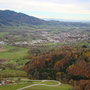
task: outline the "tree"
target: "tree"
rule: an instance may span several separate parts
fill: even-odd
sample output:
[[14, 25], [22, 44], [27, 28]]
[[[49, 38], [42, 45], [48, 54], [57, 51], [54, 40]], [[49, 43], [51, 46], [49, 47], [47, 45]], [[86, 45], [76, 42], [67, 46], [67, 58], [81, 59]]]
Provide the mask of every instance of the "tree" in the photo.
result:
[[62, 78], [62, 72], [57, 72], [56, 74], [56, 78], [57, 80], [61, 80]]

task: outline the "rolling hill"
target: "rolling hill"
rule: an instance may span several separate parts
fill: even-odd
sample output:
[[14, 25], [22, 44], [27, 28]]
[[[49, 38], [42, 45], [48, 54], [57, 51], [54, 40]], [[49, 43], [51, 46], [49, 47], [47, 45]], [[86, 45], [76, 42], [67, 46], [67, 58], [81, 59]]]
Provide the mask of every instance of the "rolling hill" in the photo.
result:
[[21, 24], [35, 25], [44, 25], [42, 24], [51, 26], [55, 25], [53, 26], [61, 26], [59, 25], [66, 26], [87, 26], [85, 27], [90, 26], [90, 23], [86, 23], [76, 22], [65, 22], [61, 20], [62, 21], [51, 20], [47, 20], [49, 21], [41, 19], [31, 16], [27, 15], [23, 13], [13, 11], [9, 10], [0, 10], [0, 25], [9, 25], [16, 24], [23, 25]]
[[4, 24], [9, 25], [13, 23], [21, 24], [25, 23], [23, 24], [32, 24], [36, 25], [41, 24], [47, 22], [41, 19], [39, 19], [35, 17], [27, 15], [22, 13], [18, 13], [10, 10], [0, 10], [0, 24]]

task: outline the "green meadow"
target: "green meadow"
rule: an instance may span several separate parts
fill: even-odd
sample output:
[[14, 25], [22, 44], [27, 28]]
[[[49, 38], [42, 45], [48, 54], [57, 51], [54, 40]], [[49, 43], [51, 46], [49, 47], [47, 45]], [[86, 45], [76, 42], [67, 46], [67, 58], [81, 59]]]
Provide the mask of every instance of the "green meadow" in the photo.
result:
[[[73, 87], [67, 84], [62, 84], [58, 86], [48, 86], [40, 85], [34, 86], [23, 90], [71, 90], [72, 88]], [[58, 83], [54, 81], [47, 81], [43, 82], [37, 82], [37, 84], [41, 84], [52, 85], [57, 85]], [[36, 83], [35, 81], [34, 83]]]
[[[15, 84], [3, 86], [0, 86], [0, 90], [15, 90], [28, 86], [35, 84], [42, 84], [53, 85], [57, 85], [57, 82], [51, 81], [42, 82], [40, 81], [32, 81], [32, 83], [28, 83], [25, 81], [26, 82]], [[66, 84], [62, 84], [58, 86], [45, 86], [41, 85], [35, 86], [29, 88], [23, 89], [26, 90], [71, 90], [72, 88], [72, 86]]]
[[72, 86], [66, 84], [62, 84], [59, 86], [36, 86], [25, 89], [23, 90], [71, 90], [72, 88]]
[[16, 84], [3, 86], [0, 86], [0, 90], [16, 90], [23, 87], [30, 85], [30, 83], [19, 83], [21, 84]]
[[22, 64], [28, 61], [27, 58], [25, 61], [24, 57], [28, 56], [28, 50], [30, 49], [18, 47], [10, 46], [6, 46], [8, 45], [4, 46], [3, 45], [3, 49], [7, 51], [0, 52], [0, 59], [7, 59], [9, 63], [10, 62], [15, 62], [18, 61], [16, 62]]

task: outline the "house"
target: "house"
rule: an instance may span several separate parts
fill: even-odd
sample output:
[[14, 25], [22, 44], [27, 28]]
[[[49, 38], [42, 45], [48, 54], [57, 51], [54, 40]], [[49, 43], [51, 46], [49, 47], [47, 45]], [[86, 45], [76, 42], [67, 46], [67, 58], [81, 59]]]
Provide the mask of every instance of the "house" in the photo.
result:
[[1, 79], [0, 81], [0, 85], [7, 85], [13, 83], [13, 82], [5, 79]]
[[2, 64], [8, 61], [5, 59], [0, 59], [0, 64]]

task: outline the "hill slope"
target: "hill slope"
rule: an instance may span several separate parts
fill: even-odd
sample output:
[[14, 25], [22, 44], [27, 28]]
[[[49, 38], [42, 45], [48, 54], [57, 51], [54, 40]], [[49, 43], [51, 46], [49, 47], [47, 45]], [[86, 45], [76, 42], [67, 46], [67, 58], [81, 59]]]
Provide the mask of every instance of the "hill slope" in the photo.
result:
[[31, 16], [26, 15], [26, 14], [14, 12], [15, 11], [5, 10], [0, 10], [0, 23], [3, 24], [9, 24], [14, 23], [21, 24], [25, 23], [26, 24], [32, 24], [37, 25], [43, 23], [45, 23], [45, 21]]
[[18, 13], [14, 11], [8, 10], [0, 10], [0, 25], [4, 24], [5, 25], [18, 24], [23, 24], [36, 25], [42, 25], [43, 24], [51, 26], [61, 26], [59, 25], [64, 26], [70, 26], [68, 27], [73, 26], [78, 26], [82, 27], [83, 26], [87, 27], [90, 26], [90, 23], [86, 23], [74, 22], [65, 22], [52, 20], [46, 21], [42, 19], [37, 18], [32, 16], [27, 15], [23, 13]]

